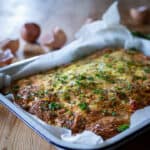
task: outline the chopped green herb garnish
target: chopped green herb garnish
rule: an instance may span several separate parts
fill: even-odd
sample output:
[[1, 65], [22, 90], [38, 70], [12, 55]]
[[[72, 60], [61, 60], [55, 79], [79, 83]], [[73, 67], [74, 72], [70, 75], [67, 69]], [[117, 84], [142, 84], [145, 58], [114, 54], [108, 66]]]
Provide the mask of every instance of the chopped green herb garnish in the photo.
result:
[[124, 73], [125, 71], [126, 70], [122, 67], [118, 68], [118, 70], [119, 73]]
[[86, 76], [82, 75], [80, 75], [76, 78], [79, 80], [85, 80], [86, 78]]
[[74, 82], [79, 86], [85, 85], [81, 82], [82, 81], [77, 80]]
[[94, 78], [92, 77], [87, 77], [88, 80], [93, 81], [94, 81]]
[[118, 114], [116, 112], [112, 112], [111, 114], [112, 116], [116, 116]]
[[18, 91], [20, 87], [18, 86], [20, 85], [16, 85], [12, 87], [13, 92], [14, 91]]
[[79, 95], [80, 100], [81, 99], [86, 96], [82, 93]]
[[135, 63], [134, 61], [128, 61], [127, 63], [128, 67], [130, 67], [136, 64]]
[[112, 75], [109, 75], [104, 72], [100, 71], [99, 74], [97, 72], [96, 77], [97, 77], [101, 79], [105, 80], [111, 83], [114, 83], [114, 81], [111, 76]]
[[70, 96], [68, 92], [64, 92], [66, 93], [63, 93], [63, 98], [66, 100], [70, 100]]
[[60, 104], [55, 102], [50, 102], [52, 103], [48, 104], [48, 108], [53, 111], [56, 110], [60, 109], [61, 107], [61, 105]]
[[148, 78], [145, 76], [143, 76], [142, 80], [146, 80]]
[[104, 100], [105, 98], [105, 97], [101, 95], [99, 98], [99, 100]]
[[104, 110], [106, 109], [102, 110], [102, 114], [104, 115], [108, 115], [109, 114], [108, 110]]
[[126, 99], [127, 97], [126, 92], [122, 91], [120, 91], [117, 93], [120, 99]]
[[110, 55], [106, 53], [107, 54], [102, 55], [106, 58], [108, 58]]
[[119, 126], [118, 125], [117, 130], [118, 132], [122, 132], [129, 128], [129, 124], [123, 124]]
[[40, 97], [44, 97], [47, 92], [48, 91], [40, 90], [36, 92], [35, 91], [34, 95]]
[[108, 98], [112, 101], [116, 100], [116, 97], [115, 97], [111, 96], [113, 97]]
[[122, 89], [122, 87], [120, 87], [116, 86], [115, 88], [116, 90], [121, 91]]
[[134, 79], [137, 80], [146, 80], [148, 78], [145, 76], [141, 76], [143, 77], [139, 76], [134, 76]]
[[102, 89], [94, 89], [93, 92], [95, 94], [104, 94], [104, 90]]
[[145, 67], [144, 70], [146, 73], [150, 73], [150, 67]]
[[60, 77], [65, 80], [68, 79], [68, 76], [65, 75], [63, 76]]
[[127, 87], [126, 88], [127, 90], [131, 90], [132, 89], [132, 85], [129, 83], [127, 83]]
[[110, 68], [114, 67], [113, 66], [112, 64], [108, 63], [106, 66]]
[[135, 36], [143, 38], [150, 40], [150, 34], [144, 34], [140, 32], [135, 31], [131, 31], [131, 33], [134, 37]]
[[66, 113], [70, 115], [73, 115], [73, 112], [70, 110], [69, 109]]
[[57, 83], [53, 83], [53, 87], [57, 87]]
[[17, 99], [21, 99], [22, 97], [22, 96], [18, 94], [14, 97]]
[[88, 107], [87, 103], [83, 102], [77, 105], [79, 106], [81, 110], [86, 110]]
[[60, 77], [59, 79], [58, 77], [58, 81], [62, 83], [63, 84], [67, 83], [65, 79]]

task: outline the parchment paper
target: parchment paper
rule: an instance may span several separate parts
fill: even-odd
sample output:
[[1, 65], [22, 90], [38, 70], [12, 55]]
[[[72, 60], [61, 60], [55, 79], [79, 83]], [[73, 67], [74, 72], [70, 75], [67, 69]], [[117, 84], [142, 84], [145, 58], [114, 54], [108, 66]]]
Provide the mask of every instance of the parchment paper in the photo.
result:
[[[88, 55], [93, 52], [97, 50], [101, 50], [108, 47], [112, 47], [135, 48], [141, 50], [146, 55], [150, 55], [150, 41], [143, 39], [137, 38], [132, 36], [128, 29], [124, 26], [120, 24], [120, 17], [117, 6], [118, 2], [114, 2], [103, 15], [102, 20], [96, 21], [92, 23], [83, 26], [76, 35], [76, 40], [70, 44], [63, 48], [57, 51], [41, 56], [31, 63], [22, 68], [17, 70], [12, 76], [6, 74], [0, 73], [0, 87], [7, 86], [11, 83], [11, 81], [19, 79], [39, 72], [48, 70], [48, 69], [68, 63], [83, 56]], [[29, 114], [28, 114], [31, 118], [37, 120], [41, 124], [48, 130], [47, 134], [52, 133], [58, 138], [66, 142], [71, 143], [75, 143], [84, 148], [84, 145], [88, 145], [94, 148], [103, 143], [108, 141], [103, 141], [102, 137], [98, 136], [93, 133], [89, 131], [85, 131], [82, 133], [75, 136], [71, 135], [71, 131], [66, 129], [61, 128], [57, 128], [46, 124], [37, 118]], [[131, 116], [131, 123], [130, 128], [134, 127], [138, 124], [148, 119], [150, 119], [150, 115], [148, 115], [150, 112], [150, 108], [149, 106], [145, 108], [137, 111]]]

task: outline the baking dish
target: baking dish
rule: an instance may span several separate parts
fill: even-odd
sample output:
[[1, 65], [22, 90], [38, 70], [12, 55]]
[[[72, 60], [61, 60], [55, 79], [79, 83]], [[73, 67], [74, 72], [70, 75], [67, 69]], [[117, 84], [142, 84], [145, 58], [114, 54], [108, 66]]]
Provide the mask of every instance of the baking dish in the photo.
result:
[[[58, 147], [60, 147], [66, 149], [82, 149], [82, 147], [78, 147], [78, 145], [76, 144], [69, 143], [69, 144], [60, 140], [61, 139], [57, 139], [57, 137], [52, 134], [54, 133], [47, 134], [48, 130], [46, 126], [45, 128], [45, 125], [39, 123], [36, 119], [16, 105], [9, 99], [4, 96], [5, 95], [0, 94], [0, 103], [6, 107], [7, 108], [20, 119], [28, 126], [31, 128], [38, 134], [48, 142], [53, 144]], [[106, 140], [106, 142], [102, 143], [103, 144], [96, 146], [98, 147], [93, 149], [113, 149], [117, 147], [138, 135], [139, 134], [149, 129], [150, 125], [150, 119], [148, 120], [147, 120], [133, 128], [131, 128], [117, 135], [110, 139]], [[37, 57], [17, 63], [10, 66], [5, 67], [0, 70], [0, 73], [5, 73], [3, 74], [11, 75], [19, 69], [19, 68], [24, 66], [36, 59], [38, 58]], [[90, 149], [92, 150], [93, 148], [89, 146], [87, 146], [86, 149]], [[85, 150], [85, 147], [84, 148]]]

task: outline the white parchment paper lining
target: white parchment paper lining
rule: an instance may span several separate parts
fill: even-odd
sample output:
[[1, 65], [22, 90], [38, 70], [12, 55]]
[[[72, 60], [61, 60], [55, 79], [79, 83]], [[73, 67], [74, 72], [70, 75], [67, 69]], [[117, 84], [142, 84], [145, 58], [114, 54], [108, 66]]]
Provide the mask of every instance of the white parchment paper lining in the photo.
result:
[[[68, 63], [83, 56], [90, 54], [97, 50], [102, 50], [103, 48], [110, 47], [136, 48], [143, 51], [144, 55], [150, 55], [150, 41], [143, 39], [137, 38], [132, 36], [128, 29], [124, 26], [120, 24], [120, 17], [117, 6], [117, 1], [110, 6], [110, 7], [104, 14], [101, 20], [85, 25], [84, 25], [76, 35], [76, 40], [72, 42], [72, 43], [57, 51], [41, 56], [37, 59], [31, 63], [22, 68], [17, 70], [14, 74], [10, 76], [6, 74], [0, 73], [0, 88], [9, 85], [11, 81], [25, 77], [42, 71], [45, 71], [56, 66], [60, 66], [60, 65]], [[76, 147], [87, 148], [87, 146], [95, 148], [99, 147], [103, 143], [107, 142], [107, 140], [105, 141], [100, 137], [89, 131], [85, 131], [82, 133], [75, 136], [71, 135], [71, 131], [66, 129], [51, 126], [46, 124], [42, 121], [35, 117], [27, 113], [30, 118], [34, 120], [38, 120], [39, 124], [42, 124], [47, 130], [47, 134], [53, 134], [57, 138], [69, 143], [74, 143], [78, 145]], [[131, 123], [130, 128], [132, 128], [146, 120], [150, 119], [150, 108], [149, 106], [137, 111], [131, 116]]]

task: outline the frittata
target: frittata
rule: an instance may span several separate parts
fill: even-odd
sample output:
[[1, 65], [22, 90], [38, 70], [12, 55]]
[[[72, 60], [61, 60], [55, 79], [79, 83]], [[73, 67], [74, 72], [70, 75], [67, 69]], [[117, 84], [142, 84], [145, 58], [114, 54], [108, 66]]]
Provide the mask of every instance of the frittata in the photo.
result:
[[123, 131], [129, 127], [131, 114], [136, 110], [150, 104], [150, 59], [139, 52], [135, 50], [128, 50], [120, 49], [116, 50], [112, 49], [106, 49], [108, 50], [99, 51], [91, 55], [66, 65], [52, 69], [45, 73], [40, 73], [14, 82], [5, 92], [13, 93], [15, 98], [13, 101], [29, 112], [35, 115], [49, 124], [71, 129], [74, 134], [82, 132], [84, 130], [88, 130], [92, 131], [98, 135], [100, 135], [105, 139], [109, 138]]

